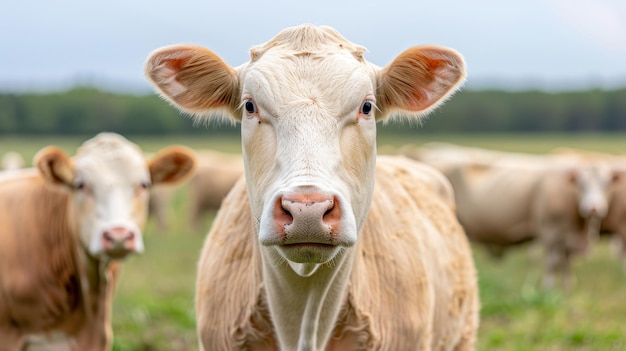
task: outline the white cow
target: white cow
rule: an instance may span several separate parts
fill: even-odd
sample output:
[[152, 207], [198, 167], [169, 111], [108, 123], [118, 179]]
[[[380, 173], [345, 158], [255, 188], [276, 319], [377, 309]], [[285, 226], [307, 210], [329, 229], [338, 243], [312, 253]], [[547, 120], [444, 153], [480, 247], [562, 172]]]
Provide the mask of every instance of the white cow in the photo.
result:
[[266, 43], [251, 49], [250, 62], [233, 69], [214, 53], [200, 46], [179, 45], [162, 48], [152, 53], [146, 64], [146, 75], [165, 98], [198, 118], [208, 118], [220, 111], [241, 124], [245, 183], [239, 183], [223, 204], [205, 244], [198, 270], [196, 297], [199, 338], [203, 350], [472, 350], [478, 323], [478, 303], [476, 277], [469, 245], [446, 200], [428, 186], [437, 182], [412, 162], [391, 160], [376, 166], [376, 123], [398, 113], [414, 120], [437, 107], [465, 81], [464, 59], [453, 50], [432, 46], [412, 47], [383, 69], [364, 60], [365, 49], [348, 41], [332, 28], [305, 25], [286, 29]]
[[608, 211], [608, 198], [611, 185], [611, 170], [604, 163], [572, 153], [556, 153], [548, 155], [539, 155], [506, 152], [448, 144], [426, 144], [412, 155], [443, 172], [453, 185], [457, 207], [457, 215], [470, 239], [484, 245], [493, 253], [501, 256], [506, 248], [537, 239], [546, 250], [546, 269], [544, 279], [544, 287], [554, 286], [555, 274], [561, 273], [564, 286], [569, 286], [571, 256], [586, 251], [592, 240], [598, 235], [600, 223]]

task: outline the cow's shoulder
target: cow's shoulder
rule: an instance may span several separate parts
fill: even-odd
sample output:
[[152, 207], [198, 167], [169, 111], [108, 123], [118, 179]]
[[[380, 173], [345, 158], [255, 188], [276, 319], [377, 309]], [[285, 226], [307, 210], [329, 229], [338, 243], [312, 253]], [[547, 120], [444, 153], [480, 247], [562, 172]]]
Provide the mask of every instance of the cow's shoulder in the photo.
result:
[[[447, 181], [421, 164], [403, 160], [380, 158], [377, 168], [376, 184], [370, 211], [360, 235], [359, 249], [351, 277], [349, 294], [355, 320], [364, 328], [367, 324], [368, 335], [374, 335], [386, 340], [385, 344], [401, 348], [407, 337], [417, 340], [437, 331], [431, 329], [425, 319], [414, 318], [415, 315], [438, 315], [435, 320], [443, 321], [468, 309], [477, 304], [475, 280], [476, 274], [468, 241], [447, 196], [441, 196], [439, 187], [448, 188]], [[401, 341], [396, 330], [410, 331]]]

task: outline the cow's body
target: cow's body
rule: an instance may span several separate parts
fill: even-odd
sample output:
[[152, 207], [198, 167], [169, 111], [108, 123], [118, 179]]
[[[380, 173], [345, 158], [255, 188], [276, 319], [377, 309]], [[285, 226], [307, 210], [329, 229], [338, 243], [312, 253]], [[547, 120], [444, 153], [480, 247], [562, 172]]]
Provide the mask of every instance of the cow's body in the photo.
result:
[[[454, 218], [454, 213], [448, 204], [450, 193], [446, 195], [434, 191], [450, 185], [424, 171], [424, 166], [408, 160], [379, 156], [375, 188], [371, 210], [360, 234], [360, 242], [347, 260], [353, 260], [347, 292], [340, 295], [341, 309], [326, 350], [396, 350], [417, 349], [450, 350], [471, 348], [478, 323], [475, 272], [463, 231]], [[199, 332], [204, 350], [278, 350], [277, 343], [269, 313], [260, 256], [253, 219], [249, 210], [245, 184], [242, 180], [230, 194], [216, 218], [201, 255], [197, 285], [197, 304]], [[300, 282], [286, 295], [295, 297], [315, 281], [315, 276]], [[294, 314], [305, 313], [297, 310], [304, 307], [296, 300], [285, 302], [285, 308], [294, 309]], [[316, 274], [332, 274], [332, 265], [322, 267]]]
[[113, 292], [119, 271], [119, 259], [143, 250], [140, 231], [146, 218], [147, 195], [146, 184], [177, 181], [193, 168], [193, 160], [188, 151], [178, 148], [166, 150], [147, 163], [134, 145], [117, 135], [102, 134], [84, 144], [73, 160], [60, 150], [52, 147], [42, 150], [36, 157], [37, 171], [31, 170], [0, 180], [0, 323], [0, 350], [7, 351], [48, 349], [91, 351], [108, 350], [111, 346], [110, 312]]
[[364, 60], [364, 48], [348, 41], [332, 28], [305, 25], [286, 29], [266, 43], [251, 49], [251, 61], [234, 69], [206, 48], [182, 45], [155, 50], [146, 64], [146, 73], [163, 96], [183, 110], [202, 118], [222, 111], [241, 124], [246, 186], [241, 182], [221, 208], [204, 248], [197, 280], [197, 317], [201, 347], [205, 350], [291, 350], [305, 351], [377, 349], [384, 350], [472, 350], [478, 325], [478, 300], [476, 278], [468, 243], [452, 213], [449, 186], [432, 172], [403, 159], [376, 164], [376, 123], [398, 113], [417, 119], [443, 102], [465, 79], [464, 59], [452, 50], [434, 46], [412, 47], [383, 69]]
[[603, 164], [589, 161], [572, 154], [533, 155], [520, 153], [511, 153], [448, 145], [429, 145], [418, 152], [419, 159], [441, 170], [451, 182], [455, 191], [458, 218], [471, 240], [483, 244], [493, 253], [501, 255], [506, 248], [538, 239], [546, 251], [547, 264], [544, 282], [545, 286], [553, 286], [555, 273], [561, 273], [566, 286], [571, 257], [587, 249], [592, 238], [597, 236], [600, 220], [607, 214], [607, 187], [610, 176]]

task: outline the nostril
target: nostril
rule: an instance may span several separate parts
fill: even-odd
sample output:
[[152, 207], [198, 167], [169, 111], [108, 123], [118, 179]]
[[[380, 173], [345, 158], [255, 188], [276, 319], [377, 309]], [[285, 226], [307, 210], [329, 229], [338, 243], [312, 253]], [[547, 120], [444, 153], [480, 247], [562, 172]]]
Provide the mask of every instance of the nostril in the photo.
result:
[[336, 197], [333, 198], [333, 199], [329, 201], [328, 209], [324, 212], [323, 217], [323, 221], [326, 223], [333, 223], [339, 221], [341, 218], [341, 209], [339, 205], [339, 203]]
[[[292, 214], [291, 213], [284, 202], [279, 199], [280, 203], [280, 207], [282, 210], [282, 214], [285, 216], [293, 218]], [[291, 203], [293, 203], [292, 201]]]
[[278, 197], [274, 205], [273, 214], [274, 219], [278, 225], [282, 228], [285, 225], [293, 222], [293, 217], [291, 212], [289, 209], [289, 203], [285, 201], [282, 197]]
[[135, 233], [133, 231], [129, 231], [126, 236], [123, 240], [129, 243], [133, 243], [135, 239]]

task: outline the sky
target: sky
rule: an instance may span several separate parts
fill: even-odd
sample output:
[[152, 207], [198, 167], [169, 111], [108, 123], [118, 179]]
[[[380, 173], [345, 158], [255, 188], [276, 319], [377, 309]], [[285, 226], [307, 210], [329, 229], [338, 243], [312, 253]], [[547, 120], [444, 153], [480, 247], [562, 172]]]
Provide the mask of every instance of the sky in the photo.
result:
[[113, 91], [152, 92], [143, 74], [143, 65], [150, 52], [163, 46], [181, 43], [200, 45], [209, 48], [234, 67], [248, 61], [250, 47], [267, 41], [284, 28], [305, 23], [332, 26], [349, 40], [367, 48], [366, 59], [380, 66], [390, 63], [397, 54], [414, 45], [433, 44], [451, 47], [465, 56], [468, 72], [467, 88], [486, 88], [555, 90], [608, 89], [626, 87], [626, 0], [446, 0], [436, 1], [398, 0], [314, 0], [307, 1], [287, 0], [227, 0], [221, 1], [203, 0], [109, 0], [105, 1], [73, 0], [40, 1], [36, 0], [3, 0], [0, 6], [0, 91], [45, 91], [66, 89], [76, 85], [94, 85]]

